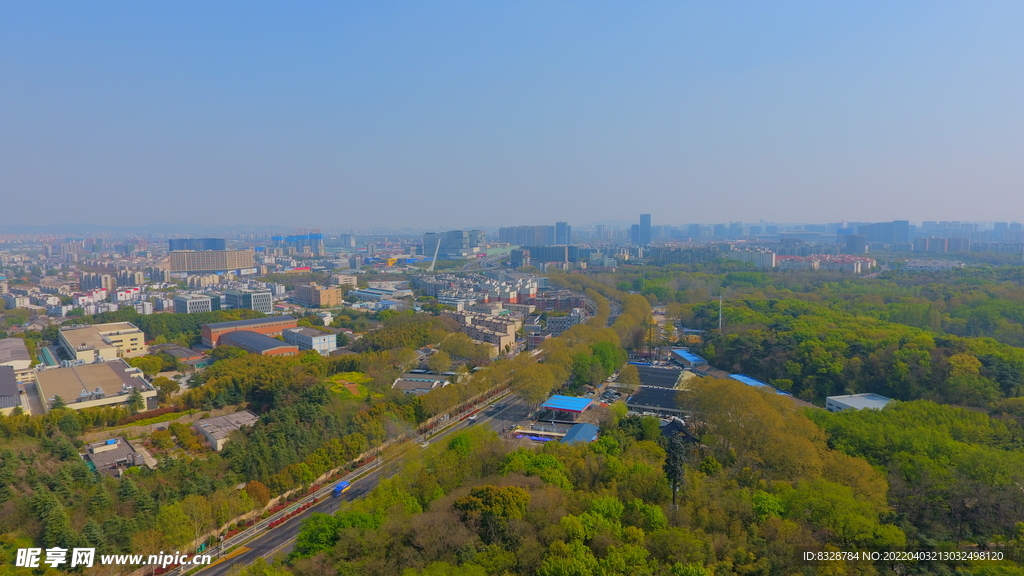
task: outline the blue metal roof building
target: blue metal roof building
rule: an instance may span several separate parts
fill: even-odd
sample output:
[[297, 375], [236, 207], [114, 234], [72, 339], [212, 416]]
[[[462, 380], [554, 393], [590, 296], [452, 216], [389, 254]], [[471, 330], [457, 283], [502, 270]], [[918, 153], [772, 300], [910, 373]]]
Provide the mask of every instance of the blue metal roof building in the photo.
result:
[[707, 360], [693, 353], [686, 349], [680, 348], [672, 348], [672, 354], [679, 359], [685, 361], [684, 363], [693, 364], [708, 364]]
[[574, 425], [561, 440], [562, 443], [570, 444], [582, 442], [587, 443], [595, 441], [598, 436], [599, 429], [596, 425], [585, 423], [580, 423]]
[[777, 394], [791, 396], [791, 394], [778, 389], [768, 384], [742, 374], [731, 374], [729, 378], [740, 382], [749, 386], [761, 388], [767, 388], [773, 391]]
[[593, 400], [588, 398], [582, 398], [558, 395], [554, 395], [541, 405], [541, 408], [559, 411], [568, 412], [581, 413], [591, 406]]

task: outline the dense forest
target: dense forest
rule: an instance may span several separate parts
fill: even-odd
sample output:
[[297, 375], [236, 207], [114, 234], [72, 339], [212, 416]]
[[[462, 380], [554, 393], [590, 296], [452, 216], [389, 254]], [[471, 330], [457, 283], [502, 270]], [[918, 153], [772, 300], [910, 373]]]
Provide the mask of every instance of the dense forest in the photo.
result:
[[[1024, 395], [1024, 352], [1020, 347], [1024, 328], [1024, 268], [979, 268], [940, 273], [909, 274], [893, 269], [867, 279], [828, 273], [762, 272], [744, 268], [737, 262], [716, 266], [626, 268], [617, 274], [597, 274], [591, 280], [644, 295], [651, 303], [664, 305], [670, 318], [680, 327], [707, 330], [704, 340], [693, 347], [719, 369], [751, 375], [820, 405], [828, 395], [874, 392], [902, 400], [925, 399], [959, 405], [1013, 409], [1003, 400]], [[723, 330], [719, 333], [719, 294], [723, 295]]]
[[[408, 463], [403, 472], [332, 516], [316, 515], [305, 523], [286, 568], [299, 576], [323, 574], [402, 575], [640, 575], [813, 574], [822, 568], [798, 561], [798, 551], [809, 548], [840, 550], [949, 549], [967, 538], [985, 538], [1016, 559], [1024, 542], [1013, 523], [1020, 513], [1021, 458], [1009, 448], [1019, 430], [975, 413], [961, 428], [942, 407], [922, 401], [900, 405], [891, 412], [831, 415], [817, 411], [813, 421], [787, 399], [732, 382], [705, 379], [681, 400], [692, 407], [695, 419], [703, 423], [699, 445], [661, 435], [657, 419], [626, 415], [620, 404], [605, 411], [599, 440], [591, 444], [548, 443], [538, 448], [525, 448], [481, 430], [469, 430], [429, 449], [423, 458]], [[946, 438], [940, 452], [958, 457], [963, 468], [944, 478], [929, 478], [919, 472], [937, 473], [911, 439], [927, 430]], [[997, 564], [913, 565], [914, 572], [993, 574], [1022, 574], [1010, 561]], [[834, 566], [825, 572], [871, 574], [892, 570], [882, 563]], [[916, 419], [917, 423], [890, 439], [901, 447], [870, 440], [881, 431]], [[986, 490], [972, 509], [942, 506], [971, 491]], [[979, 458], [992, 459], [985, 471], [967, 469]], [[996, 467], [1007, 475], [996, 480], [986, 475]], [[907, 462], [919, 466], [916, 474], [906, 468]], [[997, 506], [1004, 514], [989, 514]]]

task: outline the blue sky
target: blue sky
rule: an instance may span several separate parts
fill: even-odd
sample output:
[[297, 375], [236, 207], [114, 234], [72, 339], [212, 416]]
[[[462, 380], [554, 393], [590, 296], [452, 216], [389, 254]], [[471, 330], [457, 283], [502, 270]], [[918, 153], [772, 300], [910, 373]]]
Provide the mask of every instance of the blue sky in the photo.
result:
[[909, 219], [1022, 220], [1024, 180], [1024, 3], [889, 2], [693, 3], [514, 2], [214, 3], [10, 3], [0, 6], [0, 224], [65, 223], [119, 224], [180, 223], [348, 227], [388, 226], [443, 227], [632, 219], [640, 212], [653, 212], [655, 224], [765, 219], [776, 222]]

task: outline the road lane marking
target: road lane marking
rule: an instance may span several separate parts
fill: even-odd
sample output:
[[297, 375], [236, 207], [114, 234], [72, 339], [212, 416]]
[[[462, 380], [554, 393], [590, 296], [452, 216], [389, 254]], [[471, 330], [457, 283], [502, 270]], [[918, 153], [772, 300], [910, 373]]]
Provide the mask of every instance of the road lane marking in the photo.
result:
[[245, 553], [251, 551], [251, 549], [245, 546], [241, 546], [207, 566], [206, 569], [214, 566]]

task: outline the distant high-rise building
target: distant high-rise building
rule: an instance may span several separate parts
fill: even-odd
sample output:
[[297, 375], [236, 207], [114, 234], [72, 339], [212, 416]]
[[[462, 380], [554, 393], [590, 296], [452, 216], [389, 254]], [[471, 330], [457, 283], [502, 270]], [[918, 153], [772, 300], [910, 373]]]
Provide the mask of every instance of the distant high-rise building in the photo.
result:
[[909, 232], [909, 221], [901, 220], [903, 221], [896, 221], [870, 224], [860, 226], [858, 232], [866, 237], [868, 242], [894, 243], [899, 242], [906, 242], [910, 241]]
[[324, 245], [323, 236], [320, 232], [307, 234], [293, 235], [285, 237], [273, 237], [275, 245], [280, 243], [285, 249], [287, 253], [301, 254], [316, 256], [320, 256], [324, 254]]
[[572, 244], [571, 237], [571, 226], [566, 222], [556, 222], [555, 227], [555, 245], [568, 245]]
[[630, 229], [630, 242], [633, 244], [640, 244], [640, 226], [637, 224], [633, 224]]
[[225, 271], [239, 269], [250, 268], [254, 266], [254, 252], [250, 250], [205, 250], [201, 251], [171, 251], [170, 256], [171, 272], [182, 272]]
[[556, 262], [565, 263], [570, 262], [569, 253], [569, 247], [562, 245], [557, 246], [524, 246], [523, 250], [531, 262], [538, 263]]
[[97, 289], [104, 289], [111, 293], [117, 286], [116, 277], [112, 275], [99, 273], [86, 273], [80, 273], [80, 286], [82, 290]]
[[[526, 245], [539, 246], [556, 244], [556, 228], [552, 226], [539, 225], [541, 226], [525, 226], [505, 227], [499, 228], [499, 234], [498, 241], [515, 245]], [[425, 245], [425, 251], [428, 255], [433, 253], [427, 250]]]
[[145, 274], [140, 271], [120, 270], [117, 275], [117, 284], [120, 286], [137, 286], [145, 284]]
[[438, 260], [454, 260], [474, 257], [483, 251], [485, 235], [481, 230], [454, 230], [441, 233], [427, 233], [423, 235], [423, 254], [430, 258], [437, 250]]
[[651, 240], [651, 214], [640, 214], [639, 233], [639, 239], [638, 244], [645, 245], [650, 244]]
[[861, 255], [867, 253], [867, 237], [861, 234], [851, 234], [845, 236], [845, 242], [844, 253], [854, 255]]
[[234, 290], [229, 290], [224, 293], [224, 299], [225, 307], [231, 309], [249, 309], [261, 312], [265, 314], [271, 314], [273, 310], [273, 298], [270, 290], [253, 290], [238, 289]]
[[222, 238], [183, 238], [179, 239], [168, 239], [169, 251], [193, 250], [191, 251], [217, 250], [226, 250], [226, 240]]
[[1005, 222], [995, 222], [993, 227], [992, 238], [995, 240], [1000, 240], [1004, 238], [1009, 230], [1009, 223]]
[[525, 266], [531, 265], [531, 255], [529, 250], [518, 249], [520, 250], [512, 250], [510, 256], [512, 268], [519, 268]]

